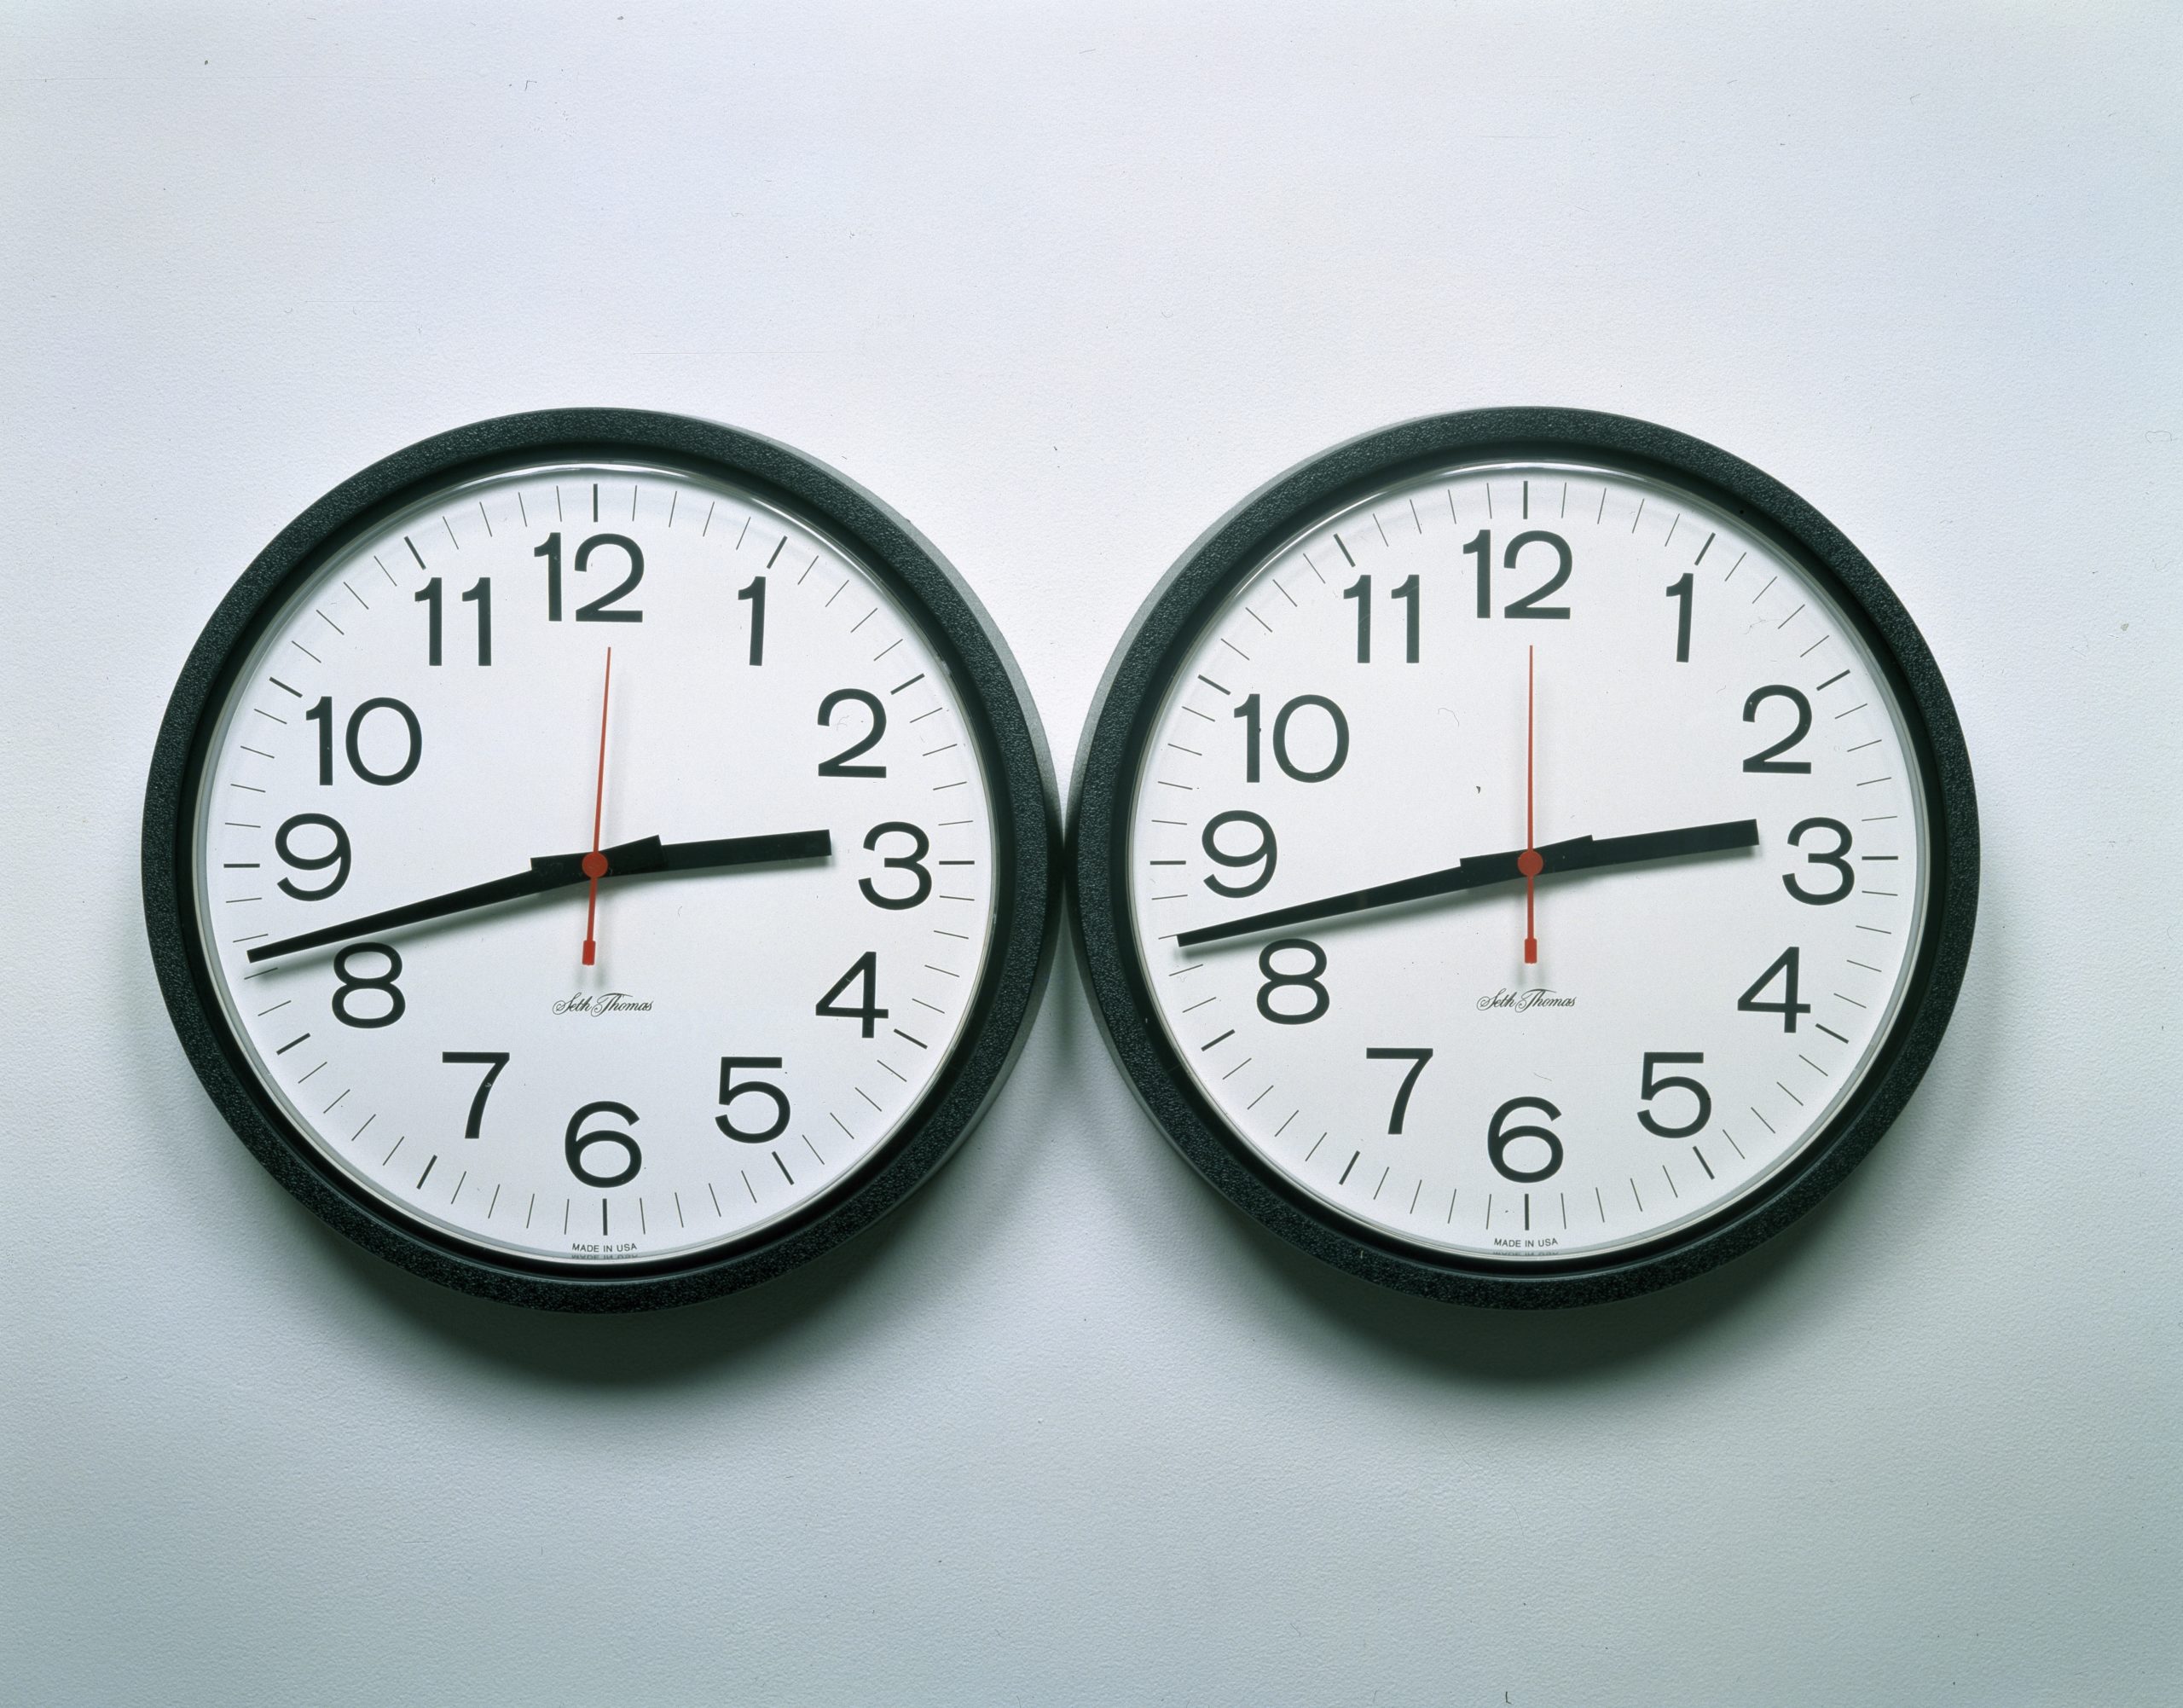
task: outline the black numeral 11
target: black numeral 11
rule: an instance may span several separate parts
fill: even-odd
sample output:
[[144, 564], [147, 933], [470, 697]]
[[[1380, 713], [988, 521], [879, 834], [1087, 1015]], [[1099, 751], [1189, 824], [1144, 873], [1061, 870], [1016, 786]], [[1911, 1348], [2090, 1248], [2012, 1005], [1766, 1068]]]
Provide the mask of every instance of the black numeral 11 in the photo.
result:
[[[1371, 658], [1371, 576], [1363, 574], [1340, 595], [1345, 599], [1357, 600], [1357, 662], [1368, 664]], [[1388, 593], [1391, 599], [1406, 603], [1405, 663], [1419, 663], [1420, 611], [1420, 582], [1415, 573]]]
[[[443, 593], [441, 579], [435, 576], [413, 597], [428, 606], [428, 666], [437, 667], [443, 663]], [[489, 578], [482, 578], [460, 597], [462, 601], [478, 605], [477, 663], [481, 666], [491, 665], [491, 599]]]

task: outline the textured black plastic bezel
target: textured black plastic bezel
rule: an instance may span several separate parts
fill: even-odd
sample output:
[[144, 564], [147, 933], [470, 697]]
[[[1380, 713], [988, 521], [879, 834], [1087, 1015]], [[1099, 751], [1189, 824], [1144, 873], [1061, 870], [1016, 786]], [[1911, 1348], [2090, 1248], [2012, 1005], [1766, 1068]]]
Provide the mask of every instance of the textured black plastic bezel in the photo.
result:
[[[947, 562], [902, 518], [843, 476], [791, 449], [746, 431], [675, 414], [614, 408], [569, 408], [501, 416], [432, 437], [373, 464], [321, 497], [268, 544], [220, 604], [185, 663], [159, 733], [148, 784], [142, 833], [142, 888], [152, 955], [169, 1012], [190, 1062], [234, 1132], [279, 1182], [325, 1221], [365, 1248], [431, 1281], [511, 1303], [570, 1311], [622, 1311], [679, 1306], [762, 1282], [810, 1260], [880, 1217], [922, 1183], [969, 1132], [1007, 1074], [1041, 996], [1057, 932], [1055, 871], [1059, 841], [1051, 771], [1042, 732], [1013, 659], [986, 613]], [[736, 1244], [613, 1271], [526, 1259], [472, 1245], [391, 1207], [327, 1163], [281, 1110], [252, 1070], [214, 992], [192, 901], [192, 837], [209, 741], [231, 681], [288, 593], [364, 529], [437, 489], [507, 468], [567, 460], [633, 462], [725, 478], [812, 522], [883, 580], [953, 674], [992, 790], [996, 858], [993, 935], [975, 1001], [949, 1062], [900, 1130], [857, 1171], [795, 1215]]]
[[[1147, 1110], [1190, 1164], [1237, 1207], [1294, 1246], [1335, 1266], [1403, 1291], [1477, 1306], [1560, 1308], [1628, 1297], [1689, 1278], [1757, 1246], [1816, 1204], [1873, 1147], [1906, 1103], [1939, 1045], [1962, 980], [1972, 937], [1979, 869], [1977, 812], [1971, 766], [1954, 706], [1931, 653], [1895, 593], [1856, 547], [1798, 495], [1749, 464], [1694, 437], [1630, 418], [1571, 408], [1483, 409], [1424, 418], [1369, 433], [1306, 460], [1250, 495], [1193, 544], [1146, 600], [1114, 655], [1085, 728], [1072, 785], [1066, 854], [1072, 925], [1084, 978], [1107, 1040]], [[1410, 1243], [1344, 1216], [1294, 1186], [1260, 1159], [1198, 1090], [1158, 1021], [1132, 927], [1127, 851], [1129, 813], [1150, 727], [1180, 662], [1236, 584], [1300, 531], [1378, 488], [1425, 472], [1530, 458], [1581, 460], [1662, 481], [1708, 501], [1763, 535], [1823, 585], [1859, 629], [1900, 700], [1926, 795], [1931, 853], [1928, 905], [1903, 1001], [1863, 1080], [1834, 1118], [1783, 1168], [1708, 1219], [1601, 1257], [1517, 1265], [1461, 1256]]]

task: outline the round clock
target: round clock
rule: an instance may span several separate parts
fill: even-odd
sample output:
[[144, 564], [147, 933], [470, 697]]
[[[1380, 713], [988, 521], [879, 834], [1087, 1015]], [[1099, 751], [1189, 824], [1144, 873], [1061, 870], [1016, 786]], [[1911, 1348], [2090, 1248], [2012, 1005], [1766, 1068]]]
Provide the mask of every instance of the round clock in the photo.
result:
[[1558, 409], [1500, 409], [1429, 418], [1367, 436], [1309, 460], [1249, 498], [1195, 545], [1149, 599], [1114, 660], [1080, 750], [1068, 858], [1083, 966], [1109, 1040], [1146, 1105], [1184, 1155], [1235, 1204], [1306, 1251], [1380, 1282], [1444, 1299], [1506, 1306], [1565, 1306], [1633, 1294], [1688, 1277], [1758, 1242], [1815, 1203], [1872, 1146], [1908, 1099], [1942, 1035], [1968, 955], [1977, 891], [1977, 819], [1969, 764], [1946, 687], [1909, 617], [1867, 560], [1808, 504], [1752, 466], [1693, 438], [1624, 418]]
[[1004, 645], [949, 566], [900, 518], [831, 470], [755, 435], [669, 414], [581, 408], [487, 420], [416, 444], [346, 481], [281, 532], [224, 599], [188, 660], [159, 735], [146, 804], [142, 869], [151, 944], [170, 1011], [194, 1067], [238, 1135], [291, 1192], [360, 1244], [436, 1281], [511, 1301], [577, 1311], [670, 1306], [762, 1280], [819, 1253], [895, 1204], [964, 1137], [1006, 1072], [1040, 991], [1051, 938], [1052, 801], [1041, 736]]

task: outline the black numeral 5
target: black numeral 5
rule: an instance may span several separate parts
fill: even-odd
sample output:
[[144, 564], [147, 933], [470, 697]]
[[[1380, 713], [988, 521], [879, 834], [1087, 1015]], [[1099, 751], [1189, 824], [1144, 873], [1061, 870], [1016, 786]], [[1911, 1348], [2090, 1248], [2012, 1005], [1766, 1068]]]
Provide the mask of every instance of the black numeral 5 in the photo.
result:
[[1694, 1079], [1679, 1075], [1654, 1076], [1655, 1064], [1701, 1064], [1705, 1059], [1702, 1052], [1645, 1052], [1642, 1060], [1640, 1097], [1648, 1102], [1665, 1092], [1674, 1091], [1687, 1091], [1694, 1097], [1694, 1114], [1687, 1123], [1671, 1126], [1662, 1123], [1647, 1109], [1637, 1111], [1639, 1123], [1649, 1132], [1664, 1138], [1678, 1138], [1691, 1136], [1707, 1126], [1711, 1111], [1711, 1100], [1706, 1088]]

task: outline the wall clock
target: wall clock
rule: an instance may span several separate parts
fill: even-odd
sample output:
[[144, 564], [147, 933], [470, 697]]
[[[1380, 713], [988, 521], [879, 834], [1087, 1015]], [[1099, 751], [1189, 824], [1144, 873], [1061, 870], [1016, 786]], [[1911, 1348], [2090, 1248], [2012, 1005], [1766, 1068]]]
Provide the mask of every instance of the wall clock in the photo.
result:
[[1250, 497], [1193, 546], [1144, 606], [1112, 663], [1079, 755], [1068, 866], [1084, 970], [1109, 1041], [1146, 1105], [1186, 1158], [1236, 1205], [1309, 1253], [1381, 1282], [1446, 1300], [1559, 1306], [1628, 1294], [1686, 1277], [1752, 1246], [1816, 1202], [1881, 1136], [1931, 1061], [1959, 987], [1972, 936], [1978, 860], [1972, 773], [1947, 689], [1910, 618], [1869, 562], [1813, 508], [1751, 466], [1688, 437], [1623, 418], [1553, 408], [1448, 414], [1375, 432], [1309, 460]]
[[146, 802], [142, 871], [151, 943], [170, 1011], [194, 1067], [238, 1135], [287, 1187], [341, 1232], [425, 1277], [501, 1300], [573, 1311], [671, 1306], [764, 1279], [819, 1253], [902, 1199], [965, 1134], [1006, 1072], [1040, 991], [1051, 941], [1054, 812], [1041, 735], [1004, 644], [947, 565], [897, 516], [811, 459], [749, 433], [669, 414], [582, 408], [507, 416], [426, 440], [347, 480], [287, 527], [244, 573], [190, 654], [160, 732]]

